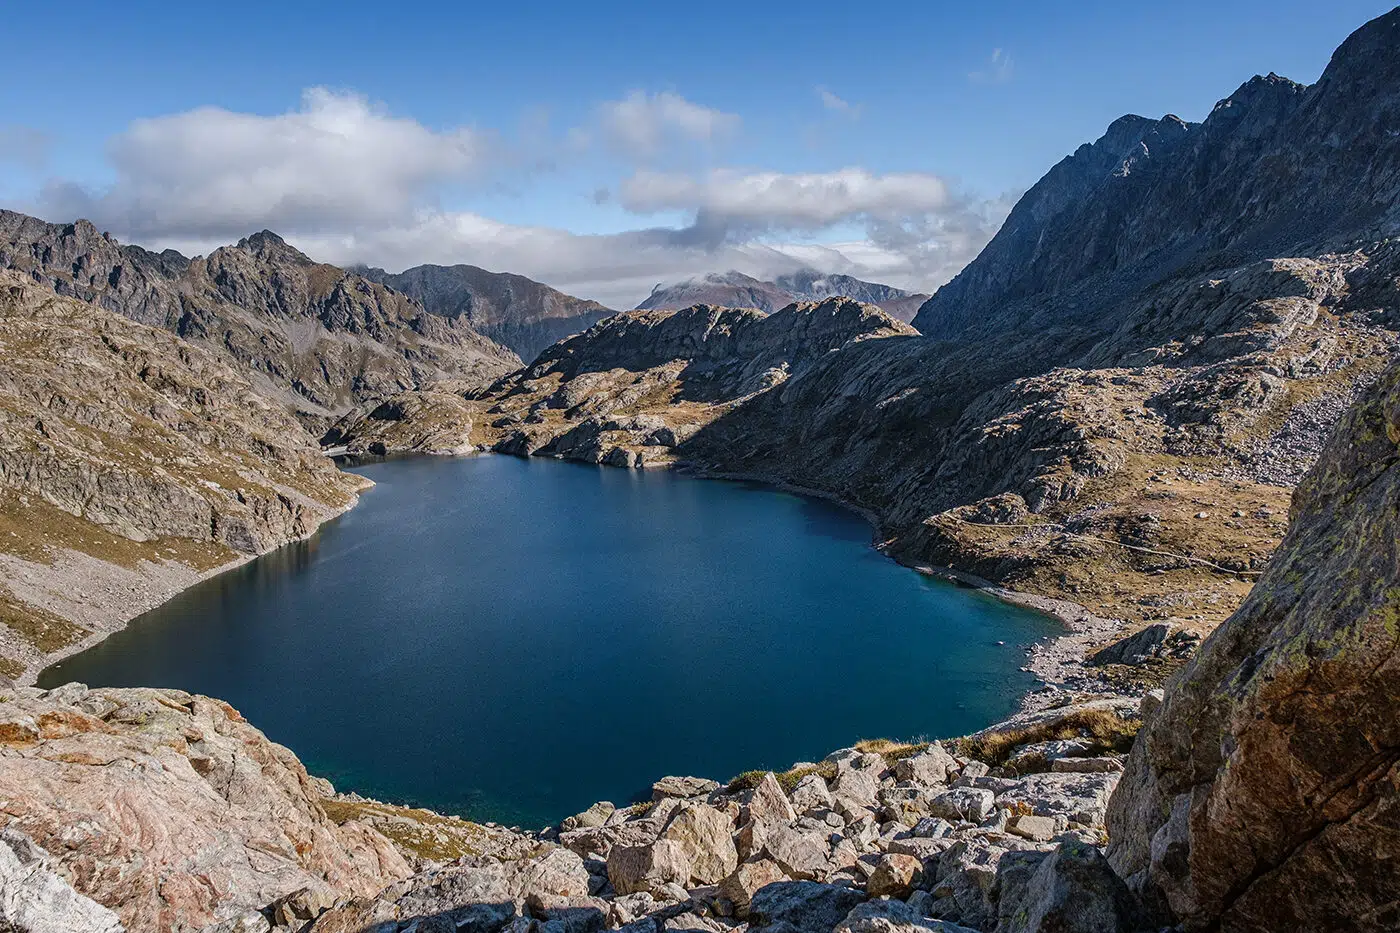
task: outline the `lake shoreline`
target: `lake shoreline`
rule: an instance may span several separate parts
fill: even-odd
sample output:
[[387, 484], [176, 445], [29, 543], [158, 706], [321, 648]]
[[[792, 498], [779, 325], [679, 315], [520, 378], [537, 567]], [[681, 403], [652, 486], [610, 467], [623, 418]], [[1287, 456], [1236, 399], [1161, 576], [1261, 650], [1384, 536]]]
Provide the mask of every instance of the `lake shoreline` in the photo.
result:
[[1071, 682], [1082, 691], [1117, 695], [1121, 689], [1103, 677], [1085, 661], [1089, 651], [1123, 636], [1127, 627], [1125, 621], [1098, 616], [1082, 605], [1071, 601], [1017, 591], [968, 572], [911, 560], [889, 553], [883, 545], [887, 538], [882, 520], [876, 512], [848, 501], [833, 492], [797, 485], [763, 473], [741, 473], [708, 470], [683, 462], [664, 467], [701, 478], [751, 483], [829, 502], [860, 515], [872, 528], [872, 548], [890, 560], [915, 572], [977, 590], [1006, 603], [1038, 612], [1053, 619], [1067, 630], [1064, 634], [1027, 646], [1028, 668], [1045, 685], [1020, 697], [1021, 712], [1036, 712], [1053, 705], [1058, 688]]
[[[499, 821], [545, 824], [515, 813], [516, 800], [496, 777], [474, 782], [475, 764], [451, 787], [416, 772], [391, 775], [353, 751], [336, 718], [355, 702], [340, 685], [379, 693], [378, 671], [397, 684], [440, 683], [457, 675], [476, 685], [451, 716], [466, 723], [452, 755], [534, 761], [522, 743], [555, 745], [557, 729], [531, 731], [557, 700], [582, 711], [581, 679], [603, 703], [650, 712], [637, 723], [639, 737], [663, 720], [679, 744], [597, 772], [608, 785], [556, 775], [557, 796], [626, 794], [678, 769], [725, 778], [758, 765], [779, 768], [867, 735], [962, 735], [1010, 715], [1035, 684], [1017, 647], [1058, 633], [1040, 613], [1016, 611], [967, 590], [921, 582], [903, 566], [871, 553], [869, 524], [828, 498], [792, 494], [768, 484], [702, 483], [708, 477], [603, 471], [554, 458], [396, 457], [352, 467], [380, 484], [344, 521], [324, 528], [318, 542], [206, 586], [128, 627], [114, 642], [42, 675], [40, 684], [162, 685], [227, 699], [345, 791]], [[730, 690], [709, 699], [710, 715], [751, 724], [748, 738], [700, 755], [675, 751], [702, 747], [710, 725], [690, 712], [692, 692], [721, 669], [746, 682], [765, 678], [781, 695], [756, 707], [748, 690]], [[508, 713], [483, 715], [495, 698], [517, 695], [518, 676], [500, 685], [471, 658], [487, 658], [500, 671], [531, 671], [539, 700], [505, 703]], [[634, 687], [635, 668], [669, 664], [677, 651], [690, 660], [667, 685]], [[800, 722], [804, 706], [831, 697], [830, 690], [851, 700], [781, 736], [782, 723]], [[308, 714], [282, 694], [295, 682], [325, 711]], [[523, 810], [560, 817], [526, 790]], [[396, 739], [379, 749], [379, 761], [401, 761]], [[542, 574], [528, 597], [521, 587], [526, 566]], [[567, 735], [585, 738], [590, 730], [566, 713]], [[429, 710], [415, 685], [407, 691], [414, 709]], [[428, 722], [396, 710], [393, 722]]]
[[[334, 511], [326, 511], [307, 534], [266, 551], [255, 554], [243, 554], [233, 560], [204, 571], [195, 571], [183, 565], [163, 566], [148, 564], [131, 573], [139, 575], [152, 596], [128, 611], [113, 613], [103, 613], [94, 620], [100, 627], [81, 640], [53, 651], [44, 653], [40, 660], [27, 665], [23, 673], [12, 681], [17, 686], [33, 686], [52, 667], [101, 643], [124, 629], [137, 618], [164, 605], [195, 586], [238, 569], [259, 558], [273, 554], [285, 548], [299, 545], [314, 538], [325, 524], [342, 516], [359, 504], [360, 498], [365, 490], [361, 490], [346, 506]], [[94, 578], [103, 571], [92, 567], [90, 573], [80, 585], [92, 588], [103, 586], [105, 581]], [[161, 587], [162, 580], [177, 576], [178, 583], [173, 580]], [[86, 557], [70, 551], [66, 556]], [[88, 557], [83, 563], [100, 563]], [[35, 603], [41, 608], [50, 608], [40, 603]]]
[[[908, 560], [890, 553], [883, 547], [885, 530], [879, 514], [828, 491], [793, 484], [772, 475], [710, 470], [685, 461], [659, 467], [696, 478], [747, 483], [824, 501], [861, 516], [872, 529], [871, 547], [883, 556], [915, 572], [975, 589], [1009, 604], [1036, 611], [1055, 620], [1067, 630], [1063, 634], [1026, 646], [1028, 662], [1026, 667], [1043, 685], [1019, 697], [1021, 711], [1039, 711], [1051, 702], [1056, 689], [1070, 682], [1090, 693], [1097, 684], [1106, 694], [1118, 690], [1083, 661], [1088, 650], [1121, 636], [1127, 626], [1120, 620], [1100, 618], [1078, 603], [1013, 590], [964, 571]], [[41, 661], [31, 665], [13, 682], [22, 686], [33, 685], [49, 668], [106, 640], [140, 616], [159, 607], [190, 588], [265, 555], [248, 555], [197, 575], [179, 585], [163, 589], [158, 599], [104, 625], [103, 629], [74, 644], [45, 655]], [[381, 456], [332, 456], [339, 467], [354, 466], [403, 457], [468, 458], [484, 456], [508, 456], [526, 460], [539, 458], [484, 449], [461, 452], [394, 452]], [[357, 495], [355, 501], [319, 522], [306, 536], [283, 547], [314, 539], [325, 523], [343, 515], [360, 503]]]

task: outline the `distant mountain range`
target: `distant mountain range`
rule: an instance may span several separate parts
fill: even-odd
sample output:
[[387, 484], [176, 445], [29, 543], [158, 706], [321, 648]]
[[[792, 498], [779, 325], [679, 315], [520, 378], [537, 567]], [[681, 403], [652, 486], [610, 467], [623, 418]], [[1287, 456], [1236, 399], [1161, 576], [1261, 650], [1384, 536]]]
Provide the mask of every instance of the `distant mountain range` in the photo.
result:
[[771, 313], [798, 301], [819, 301], [832, 297], [845, 297], [877, 306], [899, 320], [910, 322], [929, 295], [906, 292], [891, 286], [863, 281], [844, 274], [826, 275], [809, 268], [767, 282], [735, 271], [698, 276], [667, 286], [657, 286], [648, 298], [637, 306], [637, 310], [675, 310], [699, 304], [738, 308], [754, 308]]
[[517, 356], [472, 329], [468, 323], [427, 313], [419, 302], [351, 271], [315, 261], [266, 230], [192, 260], [171, 249], [158, 253], [133, 245], [124, 245], [86, 220], [57, 225], [16, 212], [0, 210], [0, 269], [12, 269], [39, 284], [146, 325], [164, 329], [214, 352], [247, 376], [261, 393], [290, 407], [309, 426], [321, 427], [361, 402], [440, 379], [488, 382], [520, 365]]
[[368, 278], [391, 287], [421, 302], [429, 312], [453, 319], [463, 318], [478, 332], [518, 353], [527, 363], [557, 341], [580, 332], [617, 312], [597, 302], [575, 297], [523, 276], [496, 272], [465, 264], [447, 266], [423, 264], [393, 275], [375, 267], [356, 270]]

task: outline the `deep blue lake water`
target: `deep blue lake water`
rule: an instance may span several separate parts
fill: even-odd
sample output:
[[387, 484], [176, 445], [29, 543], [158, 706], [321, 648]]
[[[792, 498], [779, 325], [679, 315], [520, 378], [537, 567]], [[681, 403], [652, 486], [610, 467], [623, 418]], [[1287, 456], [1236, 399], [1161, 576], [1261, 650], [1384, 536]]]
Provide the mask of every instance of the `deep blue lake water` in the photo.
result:
[[871, 548], [869, 526], [857, 516], [826, 502], [745, 484], [503, 456], [396, 459], [355, 468], [377, 484], [354, 510], [325, 526], [314, 539], [273, 553], [186, 591], [97, 646], [46, 671], [40, 684], [171, 686], [222, 698], [343, 790], [509, 823], [541, 827], [604, 798], [623, 804], [666, 773], [725, 779], [753, 767], [783, 768], [864, 738], [963, 734], [1003, 717], [1035, 682], [1022, 671], [1024, 645], [1057, 630], [1052, 620], [898, 566]]

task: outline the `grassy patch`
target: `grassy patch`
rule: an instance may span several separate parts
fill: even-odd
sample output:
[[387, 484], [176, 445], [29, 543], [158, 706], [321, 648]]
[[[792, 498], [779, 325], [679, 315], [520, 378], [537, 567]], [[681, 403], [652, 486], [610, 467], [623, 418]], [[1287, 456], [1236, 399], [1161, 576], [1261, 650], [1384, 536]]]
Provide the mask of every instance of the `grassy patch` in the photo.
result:
[[79, 641], [87, 635], [88, 631], [80, 626], [51, 613], [23, 603], [4, 592], [0, 592], [0, 621], [20, 638], [45, 654], [67, 647]]
[[955, 746], [959, 754], [996, 766], [1003, 764], [1013, 750], [1022, 745], [1061, 740], [1077, 739], [1089, 741], [1092, 755], [1107, 751], [1127, 752], [1143, 723], [1137, 718], [1126, 719], [1109, 710], [1090, 709], [1073, 712], [1057, 720], [955, 740]]
[[[812, 774], [816, 774], [829, 781], [836, 777], [837, 770], [834, 762], [824, 762], [813, 765], [790, 769], [775, 775], [785, 793], [790, 793], [802, 779]], [[735, 793], [756, 788], [768, 772], [764, 770], [755, 770], [745, 772], [733, 778], [726, 787], [726, 792]]]
[[904, 742], [882, 738], [878, 739], [865, 739], [857, 742], [854, 747], [863, 753], [871, 753], [878, 754], [885, 758], [886, 762], [892, 764], [896, 761], [914, 756], [930, 748], [931, 742]]
[[453, 861], [464, 856], [481, 854], [489, 848], [490, 832], [479, 824], [421, 809], [397, 806], [371, 801], [321, 800], [321, 805], [329, 818], [339, 825], [355, 819], [371, 826], [389, 839], [404, 855], [440, 862]]
[[50, 564], [57, 555], [54, 548], [73, 550], [130, 569], [136, 569], [142, 561], [158, 562], [171, 559], [201, 572], [221, 566], [237, 558], [237, 553], [221, 544], [174, 537], [168, 537], [139, 542], [123, 537], [47, 503], [37, 496], [30, 496], [23, 502], [15, 494], [0, 494], [0, 553], [7, 553], [32, 562]]

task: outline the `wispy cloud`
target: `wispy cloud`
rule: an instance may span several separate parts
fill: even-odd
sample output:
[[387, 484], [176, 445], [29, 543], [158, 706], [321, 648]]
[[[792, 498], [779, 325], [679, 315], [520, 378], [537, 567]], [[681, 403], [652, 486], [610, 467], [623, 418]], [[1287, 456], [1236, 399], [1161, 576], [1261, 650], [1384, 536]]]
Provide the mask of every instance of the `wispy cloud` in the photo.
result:
[[737, 115], [696, 104], [673, 92], [649, 93], [635, 89], [621, 100], [606, 102], [600, 106], [600, 123], [605, 137], [614, 148], [634, 157], [650, 157], [673, 142], [713, 144], [737, 130], [741, 122]]
[[860, 105], [851, 103], [823, 86], [818, 86], [815, 90], [825, 109], [832, 112], [854, 119], [859, 119], [862, 109]]
[[968, 76], [970, 82], [978, 84], [1005, 84], [1012, 80], [1014, 73], [1014, 62], [1010, 54], [1001, 48], [995, 48], [985, 65], [980, 69], [970, 72]]

